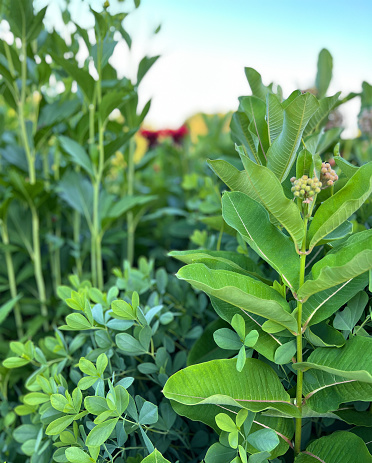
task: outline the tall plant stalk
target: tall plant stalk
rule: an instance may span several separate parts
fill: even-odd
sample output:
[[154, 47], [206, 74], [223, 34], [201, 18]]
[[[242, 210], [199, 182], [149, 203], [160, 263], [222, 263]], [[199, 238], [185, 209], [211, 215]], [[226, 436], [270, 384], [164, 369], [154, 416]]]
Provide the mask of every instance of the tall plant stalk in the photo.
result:
[[[302, 362], [303, 358], [302, 333], [302, 302], [298, 301], [297, 304], [297, 334], [296, 338], [297, 348], [297, 362]], [[301, 252], [300, 263], [299, 286], [303, 285], [305, 277], [306, 259], [306, 250], [307, 228], [308, 218], [304, 217], [304, 237]], [[296, 404], [301, 414], [302, 414], [302, 401], [303, 379], [303, 371], [299, 369], [297, 373], [296, 396]], [[300, 453], [301, 449], [302, 422], [302, 418], [296, 418], [295, 439], [295, 445], [294, 449], [296, 454]]]
[[[134, 249], [135, 229], [134, 216], [132, 211], [127, 212], [127, 259], [131, 267], [133, 265], [134, 255]], [[129, 144], [128, 152], [127, 185], [127, 196], [129, 197], [133, 196], [134, 190], [134, 175], [135, 171], [134, 158], [134, 143], [132, 139]]]
[[[18, 295], [15, 274], [12, 256], [10, 251], [7, 248], [5, 251], [5, 256], [11, 297], [15, 299]], [[23, 327], [23, 323], [20, 305], [18, 301], [14, 304], [14, 312], [15, 320], [17, 331], [18, 338], [21, 339], [24, 334]], [[6, 216], [5, 216], [3, 221], [1, 221], [0, 226], [1, 232], [1, 236], [3, 243], [7, 246], [10, 244]]]

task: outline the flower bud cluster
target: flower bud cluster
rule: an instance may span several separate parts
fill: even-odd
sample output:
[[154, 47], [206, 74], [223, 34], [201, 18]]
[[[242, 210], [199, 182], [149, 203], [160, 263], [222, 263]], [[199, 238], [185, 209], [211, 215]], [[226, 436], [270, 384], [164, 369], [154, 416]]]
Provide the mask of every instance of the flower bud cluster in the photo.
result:
[[291, 178], [292, 187], [291, 190], [296, 198], [303, 199], [303, 203], [309, 203], [314, 200], [314, 195], [319, 193], [321, 190], [322, 184], [317, 177], [311, 178], [304, 174], [301, 178], [297, 179], [294, 177]]
[[331, 168], [331, 165], [327, 162], [323, 162], [322, 165], [320, 174], [321, 188], [324, 189], [328, 187], [333, 185], [336, 180], [338, 180], [338, 176], [335, 171]]

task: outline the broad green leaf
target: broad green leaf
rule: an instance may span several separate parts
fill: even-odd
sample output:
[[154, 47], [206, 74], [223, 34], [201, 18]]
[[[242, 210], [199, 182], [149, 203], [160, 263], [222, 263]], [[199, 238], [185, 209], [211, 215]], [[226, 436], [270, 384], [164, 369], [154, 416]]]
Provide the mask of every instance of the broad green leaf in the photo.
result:
[[358, 336], [354, 336], [347, 341], [343, 347], [339, 348], [318, 348], [310, 354], [306, 362], [297, 363], [292, 366], [296, 369], [306, 370], [310, 368], [325, 371], [325, 372], [345, 378], [372, 384], [372, 338]]
[[352, 234], [353, 229], [353, 225], [351, 222], [347, 221], [345, 222], [344, 222], [334, 230], [330, 233], [327, 235], [317, 243], [318, 246], [330, 243], [346, 237], [351, 234]]
[[318, 58], [317, 68], [317, 72], [315, 84], [318, 91], [318, 97], [320, 98], [324, 97], [326, 93], [332, 78], [333, 61], [332, 56], [328, 50], [324, 48], [320, 52]]
[[348, 379], [328, 373], [324, 371], [312, 369], [304, 373], [303, 392], [307, 405], [314, 410], [318, 412], [323, 413], [330, 411], [337, 410], [341, 403], [356, 401], [372, 401], [372, 384], [360, 382], [352, 379]]
[[92, 329], [93, 327], [90, 323], [85, 316], [79, 313], [72, 313], [74, 314], [69, 314], [66, 318], [67, 327], [63, 326], [62, 328], [66, 329], [77, 330], [85, 330]]
[[222, 359], [231, 357], [235, 352], [231, 350], [224, 350], [217, 346], [214, 340], [213, 335], [214, 332], [221, 328], [228, 328], [230, 325], [220, 318], [217, 319], [205, 327], [203, 333], [195, 342], [189, 351], [187, 359], [187, 366], [204, 362], [216, 359]]
[[160, 452], [156, 449], [153, 452], [142, 460], [142, 463], [170, 463], [169, 460], [165, 459]]
[[69, 462], [74, 463], [93, 463], [96, 461], [92, 458], [86, 453], [81, 449], [77, 447], [69, 447], [71, 448], [66, 448], [65, 455]]
[[60, 135], [59, 138], [60, 143], [63, 149], [71, 156], [75, 163], [82, 167], [92, 178], [94, 175], [94, 171], [92, 163], [88, 155], [82, 146], [74, 140], [65, 136]]
[[346, 282], [312, 295], [303, 305], [302, 320], [305, 327], [320, 323], [322, 321], [327, 319], [361, 290], [363, 290], [368, 283], [368, 275], [363, 274], [355, 278]]
[[225, 221], [232, 227], [236, 229], [247, 243], [270, 265], [277, 271], [292, 291], [296, 291], [299, 285], [299, 275], [300, 259], [290, 238], [285, 235], [270, 223], [269, 217], [267, 212], [260, 204], [253, 200], [243, 193], [237, 192], [226, 192], [222, 198], [222, 213]]
[[283, 127], [282, 131], [270, 147], [267, 153], [268, 162], [267, 166], [277, 176], [281, 183], [285, 180], [295, 160], [297, 151], [300, 144], [302, 135], [305, 128], [312, 115], [317, 111], [319, 104], [313, 95], [306, 93], [297, 97], [285, 108], [284, 113]]
[[119, 349], [123, 351], [128, 355], [138, 355], [145, 354], [146, 350], [139, 341], [132, 336], [126, 333], [121, 333], [115, 336], [115, 341]]
[[258, 140], [257, 149], [260, 164], [266, 165], [267, 159], [266, 153], [269, 146], [268, 126], [265, 119], [266, 113], [266, 102], [254, 96], [240, 98], [240, 107], [248, 116], [250, 123], [248, 129], [254, 137]]
[[81, 357], [79, 361], [79, 369], [84, 373], [88, 375], [95, 376], [97, 376], [97, 370], [93, 363], [83, 357]]
[[236, 454], [236, 450], [230, 447], [226, 447], [218, 442], [213, 444], [209, 448], [206, 454], [205, 459], [205, 463], [224, 463], [229, 462], [233, 459]]
[[333, 412], [333, 414], [346, 423], [351, 424], [358, 426], [362, 426], [369, 427], [371, 430], [372, 424], [371, 419], [371, 415], [369, 411], [363, 412], [359, 412], [353, 408], [344, 408], [337, 411]]
[[349, 302], [347, 306], [342, 312], [338, 312], [335, 317], [333, 323], [334, 328], [341, 330], [346, 330], [351, 331], [360, 319], [364, 311], [365, 307], [368, 302], [368, 296], [366, 292], [362, 291], [352, 298]]
[[305, 299], [314, 294], [354, 278], [366, 272], [372, 268], [372, 230], [367, 230], [351, 236], [341, 248], [341, 249], [329, 252], [326, 256], [315, 264], [312, 268], [312, 279], [307, 280], [301, 287], [298, 292], [299, 299]]
[[50, 423], [45, 431], [47, 435], [58, 435], [68, 427], [74, 420], [75, 416], [73, 415], [66, 415], [62, 417], [55, 420]]
[[342, 347], [345, 343], [345, 339], [343, 335], [336, 329], [326, 323], [320, 323], [316, 325], [312, 325], [311, 331], [309, 327], [305, 332], [305, 336], [308, 341], [314, 346], [321, 347]]
[[259, 98], [264, 101], [266, 101], [266, 95], [271, 92], [270, 88], [266, 86], [262, 83], [262, 79], [260, 74], [254, 69], [249, 67], [245, 67], [245, 74], [247, 79], [253, 95]]
[[366, 200], [372, 192], [372, 161], [362, 166], [358, 170], [340, 190], [321, 204], [316, 212], [309, 228], [308, 237], [310, 241], [309, 248], [311, 249], [323, 238], [334, 230], [351, 216]]
[[84, 405], [87, 411], [90, 413], [94, 415], [98, 415], [106, 411], [109, 409], [105, 398], [97, 396], [89, 396], [84, 398]]
[[237, 146], [237, 150], [242, 160], [250, 187], [249, 192], [241, 191], [254, 200], [263, 205], [268, 212], [286, 229], [298, 247], [301, 248], [304, 235], [304, 226], [297, 206], [289, 199], [285, 195], [282, 186], [277, 178], [267, 167], [257, 165], [248, 159]]
[[36, 425], [28, 424], [23, 424], [16, 428], [13, 433], [13, 438], [19, 443], [23, 443], [31, 439], [36, 439], [38, 434], [40, 430], [40, 427]]
[[297, 328], [297, 323], [295, 319], [289, 312], [289, 306], [283, 297], [281, 297], [277, 291], [261, 282], [248, 277], [233, 272], [220, 270], [211, 270], [202, 264], [190, 264], [180, 269], [177, 275], [178, 278], [187, 281], [195, 287], [202, 290], [208, 294], [238, 307], [245, 313], [250, 312], [275, 321], [291, 331], [295, 332]]
[[252, 134], [248, 129], [250, 122], [248, 116], [242, 111], [238, 111], [233, 114], [230, 125], [232, 141], [239, 145], [243, 145], [245, 151], [250, 159], [258, 164], [260, 163], [258, 156], [257, 149], [257, 140], [254, 140]]
[[158, 407], [154, 404], [150, 402], [146, 401], [143, 405], [139, 413], [139, 423], [143, 425], [150, 425], [156, 423], [158, 420]]
[[349, 179], [358, 171], [359, 167], [355, 165], [352, 164], [340, 156], [334, 156], [334, 159], [336, 164], [341, 170], [344, 175]]
[[220, 413], [216, 415], [215, 420], [217, 425], [222, 431], [229, 432], [234, 432], [238, 429], [235, 423], [230, 416], [224, 413]]
[[353, 463], [357, 462], [370, 463], [372, 462], [372, 457], [365, 444], [361, 438], [347, 431], [339, 431], [325, 437], [323, 437], [314, 441], [306, 448], [306, 452], [301, 452], [295, 459], [295, 463], [317, 463], [318, 461], [328, 463]]
[[332, 96], [323, 98], [318, 101], [319, 105], [318, 109], [309, 121], [304, 131], [303, 135], [306, 136], [310, 134], [314, 131], [319, 129], [322, 123], [325, 121], [332, 109], [336, 107], [341, 91]]
[[[241, 373], [235, 368], [236, 362], [234, 358], [229, 360], [215, 360], [202, 364], [189, 366], [170, 377], [164, 387], [163, 392], [166, 397], [170, 399], [177, 413], [189, 417], [188, 409], [194, 409], [200, 416], [199, 420], [204, 422], [210, 418], [207, 414], [212, 413], [210, 405], [223, 405], [229, 407], [245, 408], [255, 412], [270, 408], [278, 409], [298, 417], [298, 410], [290, 401], [289, 395], [285, 391], [279, 379], [270, 366], [256, 359], [246, 359], [245, 365]], [[208, 422], [212, 427], [216, 426]]]
[[86, 444], [88, 446], [101, 446], [110, 436], [115, 428], [117, 422], [119, 418], [115, 418], [106, 421], [95, 426], [90, 432], [87, 437]]
[[272, 93], [268, 93], [266, 97], [266, 116], [268, 128], [269, 140], [269, 144], [271, 145], [279, 135], [282, 131], [284, 115], [284, 111], [278, 97]]

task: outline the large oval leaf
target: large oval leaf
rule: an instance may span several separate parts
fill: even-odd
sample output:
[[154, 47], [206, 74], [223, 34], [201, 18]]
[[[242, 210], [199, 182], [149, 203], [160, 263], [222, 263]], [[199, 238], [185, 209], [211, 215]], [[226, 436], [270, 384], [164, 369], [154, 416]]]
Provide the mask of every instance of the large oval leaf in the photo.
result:
[[351, 236], [341, 248], [341, 249], [329, 252], [326, 256], [315, 264], [312, 268], [312, 273], [313, 279], [306, 281], [300, 288], [297, 296], [301, 299], [305, 299], [314, 294], [352, 279], [366, 272], [372, 268], [372, 228]]
[[340, 431], [313, 441], [307, 448], [305, 452], [301, 452], [295, 459], [295, 463], [315, 463], [319, 462], [326, 463], [353, 463], [357, 462], [370, 463], [372, 462], [372, 457], [367, 448], [363, 440], [359, 437], [347, 431]]
[[[188, 367], [170, 377], [164, 387], [163, 393], [167, 398], [180, 404], [176, 409], [177, 413], [187, 416], [191, 413], [192, 419], [207, 420], [212, 423], [211, 416], [207, 417], [206, 413], [217, 413], [218, 407], [208, 409], [208, 405], [226, 406], [230, 409], [243, 408], [256, 412], [270, 408], [276, 409], [292, 416], [298, 416], [298, 409], [290, 402], [290, 398], [273, 369], [266, 364], [256, 359], [247, 359], [242, 371], [238, 372], [236, 368], [236, 359], [228, 360], [213, 360], [209, 362]], [[199, 416], [201, 418], [196, 418], [195, 412]]]
[[306, 362], [295, 363], [292, 368], [301, 370], [314, 369], [325, 371], [325, 372], [345, 378], [372, 384], [372, 338], [358, 336], [354, 336], [349, 340], [345, 344], [342, 348], [318, 348], [310, 354]]
[[372, 384], [360, 382], [352, 379], [348, 379], [319, 370], [312, 370], [304, 373], [303, 392], [307, 405], [312, 409], [321, 413], [337, 410], [341, 403], [356, 401], [372, 401]]
[[310, 242], [309, 247], [311, 249], [324, 237], [334, 230], [351, 216], [366, 200], [372, 192], [372, 162], [369, 162], [358, 169], [354, 175], [349, 180], [344, 187], [321, 204], [315, 214], [310, 226], [308, 236]]
[[245, 241], [270, 265], [277, 271], [292, 291], [297, 291], [299, 284], [300, 264], [300, 260], [291, 239], [270, 223], [269, 217], [267, 212], [260, 204], [253, 200], [243, 193], [239, 192], [226, 192], [222, 198], [222, 212], [225, 222], [238, 231]]
[[297, 96], [285, 109], [284, 113], [283, 128], [280, 134], [272, 144], [267, 153], [268, 162], [267, 166], [277, 176], [281, 183], [286, 179], [295, 160], [297, 151], [300, 144], [302, 135], [307, 124], [310, 119], [320, 106], [315, 96], [308, 93]]
[[297, 329], [297, 323], [295, 318], [289, 313], [290, 309], [288, 304], [284, 298], [273, 288], [259, 281], [253, 279], [247, 276], [241, 275], [234, 272], [222, 270], [214, 270], [208, 269], [204, 264], [191, 264], [185, 266], [178, 271], [177, 277], [187, 281], [195, 287], [202, 290], [208, 294], [238, 307], [244, 311], [251, 312], [277, 322], [294, 333]]

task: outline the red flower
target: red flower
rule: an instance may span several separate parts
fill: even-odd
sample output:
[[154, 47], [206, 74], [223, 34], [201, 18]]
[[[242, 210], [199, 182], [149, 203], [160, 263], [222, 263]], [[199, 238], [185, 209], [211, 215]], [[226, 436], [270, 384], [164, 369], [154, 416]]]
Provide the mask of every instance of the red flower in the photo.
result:
[[140, 129], [140, 134], [148, 141], [149, 145], [150, 149], [158, 144], [158, 138], [160, 135], [160, 131], [144, 130], [143, 128], [141, 131]]
[[159, 142], [159, 137], [163, 137], [167, 138], [168, 137], [172, 138], [173, 142], [180, 145], [183, 139], [188, 133], [188, 128], [184, 125], [177, 129], [163, 129], [158, 131], [146, 130], [144, 129], [140, 130], [140, 134], [145, 138], [146, 138], [149, 144], [149, 148], [156, 146]]

